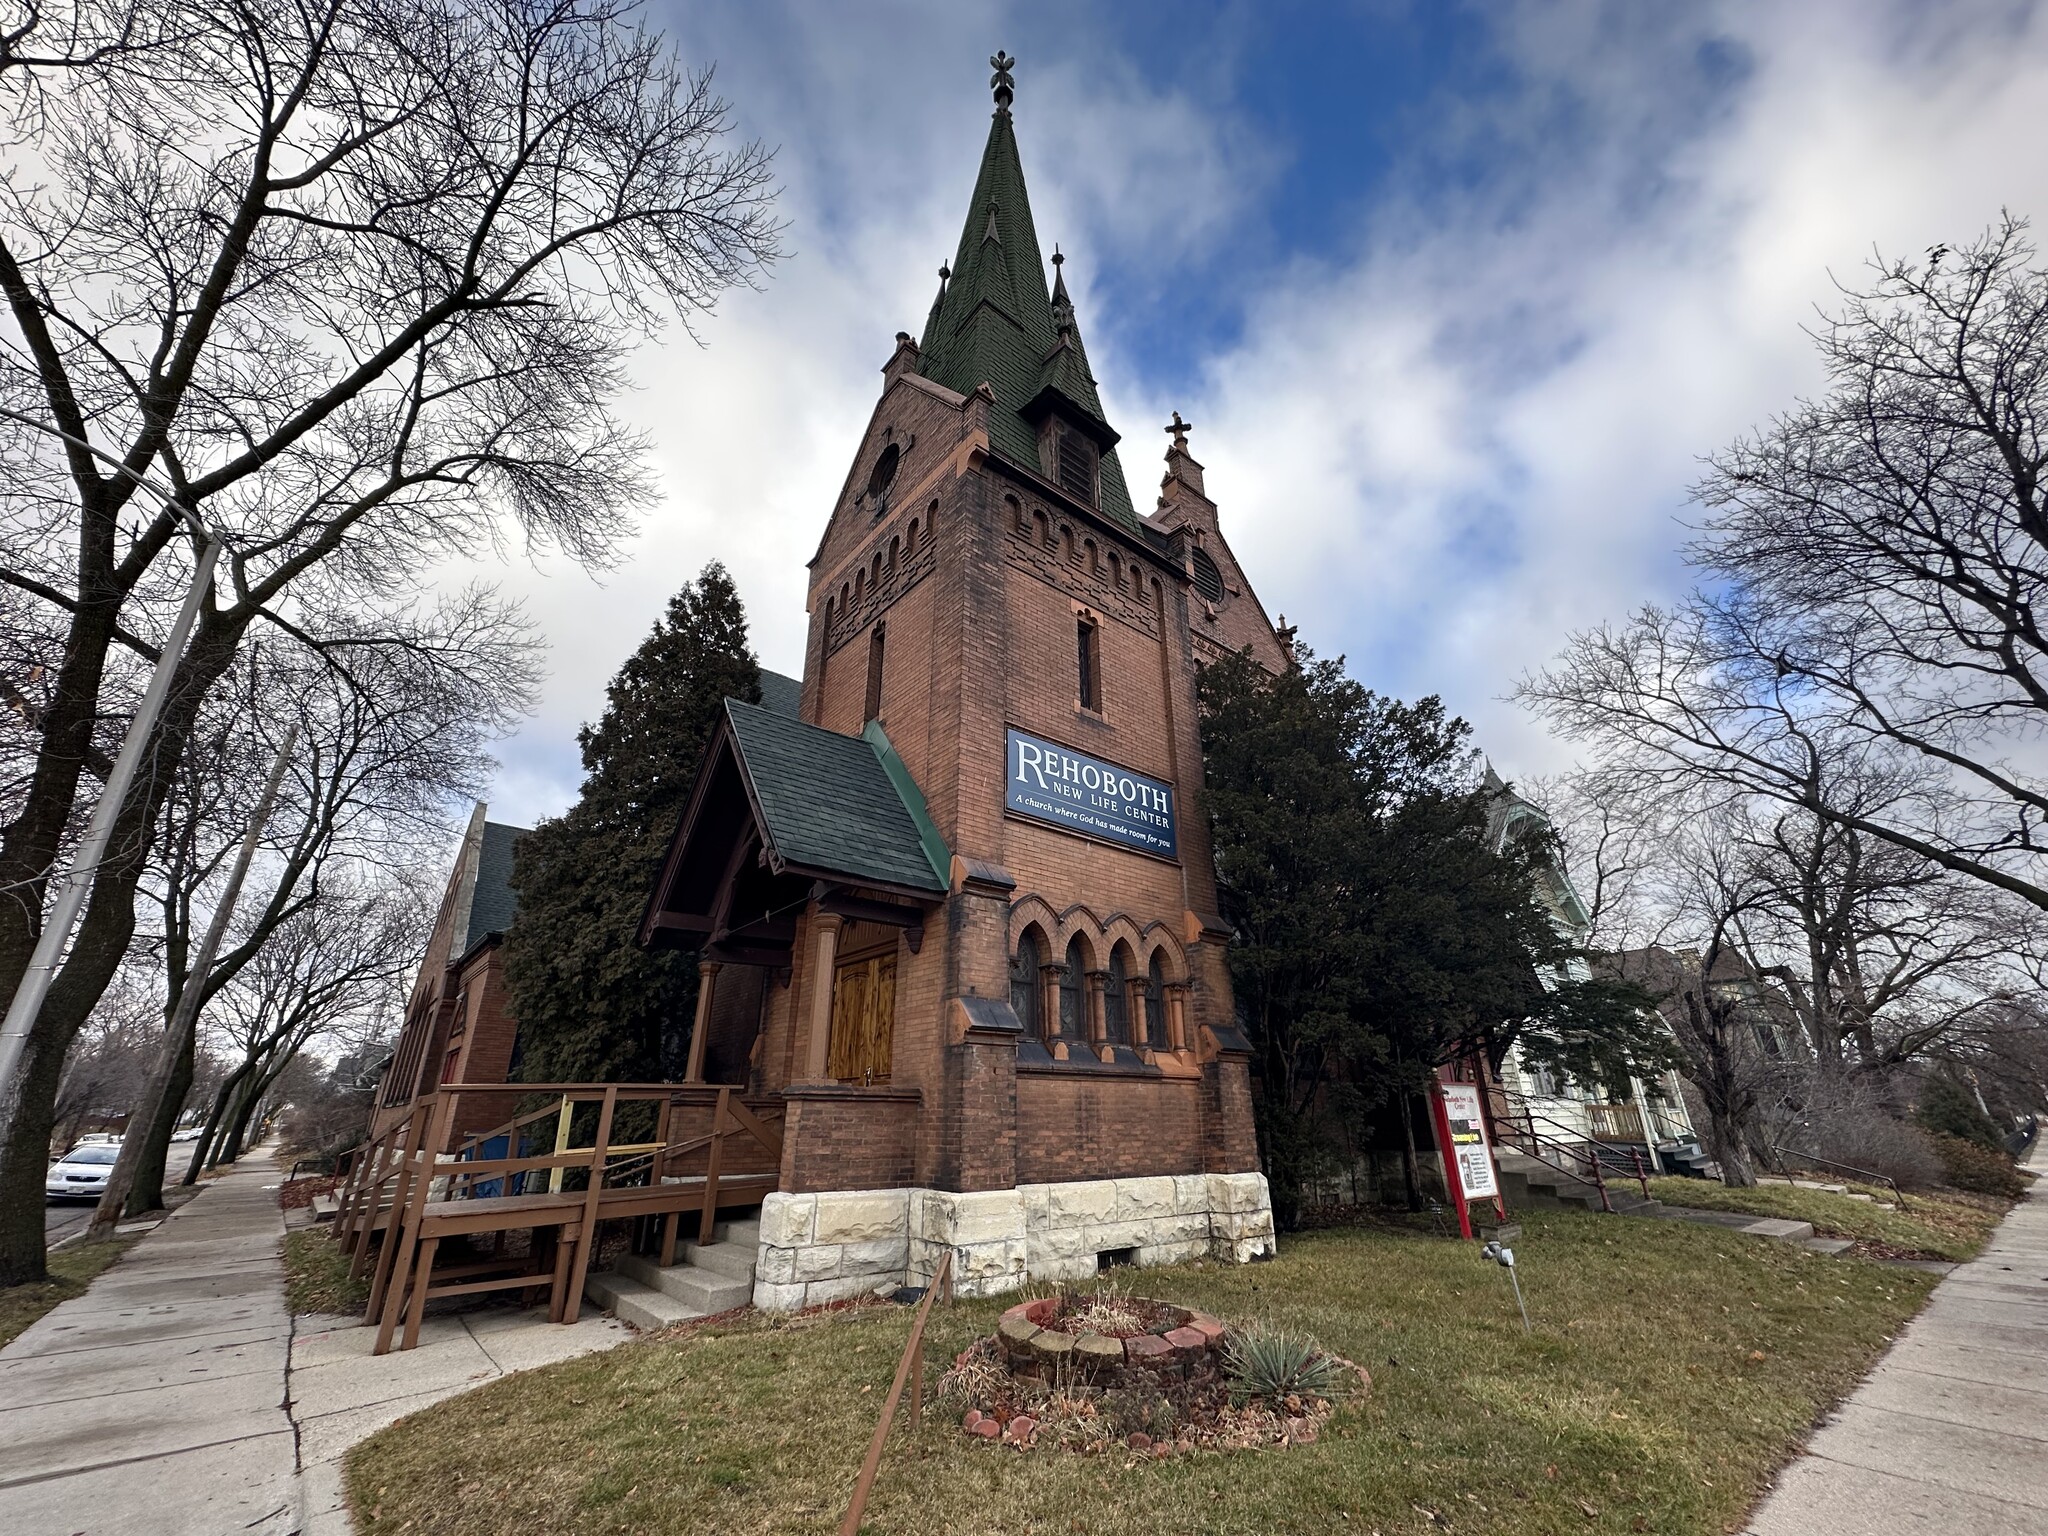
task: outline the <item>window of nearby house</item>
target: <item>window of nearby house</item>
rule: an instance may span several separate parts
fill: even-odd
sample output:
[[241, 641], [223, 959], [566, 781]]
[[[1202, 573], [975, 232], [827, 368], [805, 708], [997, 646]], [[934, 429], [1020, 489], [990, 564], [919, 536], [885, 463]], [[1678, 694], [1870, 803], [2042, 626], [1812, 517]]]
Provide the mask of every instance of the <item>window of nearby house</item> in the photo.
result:
[[879, 719], [881, 710], [885, 644], [885, 626], [877, 625], [871, 633], [869, 650], [865, 705], [863, 723]]
[[1099, 713], [1102, 709], [1100, 686], [1099, 637], [1096, 625], [1085, 618], [1077, 622], [1078, 697], [1081, 708]]
[[1095, 445], [1079, 432], [1068, 428], [1059, 431], [1056, 441], [1056, 464], [1057, 478], [1061, 488], [1082, 501], [1093, 504], [1095, 500], [1098, 457]]
[[1194, 552], [1192, 560], [1192, 578], [1197, 591], [1203, 598], [1212, 603], [1221, 603], [1225, 592], [1222, 574], [1214, 559], [1204, 550], [1198, 548]]

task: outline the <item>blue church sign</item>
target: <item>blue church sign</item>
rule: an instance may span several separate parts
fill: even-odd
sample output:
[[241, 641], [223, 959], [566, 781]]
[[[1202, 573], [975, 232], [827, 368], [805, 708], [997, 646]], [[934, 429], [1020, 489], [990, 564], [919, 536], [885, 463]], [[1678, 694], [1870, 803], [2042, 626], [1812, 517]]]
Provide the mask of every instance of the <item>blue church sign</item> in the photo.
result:
[[1007, 741], [1006, 808], [1013, 813], [1167, 858], [1177, 857], [1177, 830], [1173, 788], [1165, 783], [1011, 727]]

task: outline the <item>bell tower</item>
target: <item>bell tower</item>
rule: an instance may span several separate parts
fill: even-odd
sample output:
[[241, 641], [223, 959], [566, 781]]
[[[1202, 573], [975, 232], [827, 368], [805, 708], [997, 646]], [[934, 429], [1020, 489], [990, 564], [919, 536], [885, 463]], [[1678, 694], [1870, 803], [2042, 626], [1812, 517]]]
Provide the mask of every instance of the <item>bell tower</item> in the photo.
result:
[[[778, 725], [731, 704], [727, 805], [752, 829], [719, 834], [711, 809], [686, 816], [643, 931], [707, 932], [745, 962], [772, 968], [748, 1087], [787, 1106], [781, 1190], [764, 1209], [763, 1241], [823, 1246], [826, 1205], [851, 1190], [906, 1198], [913, 1284], [952, 1246], [972, 1290], [1093, 1273], [1099, 1252], [1135, 1253], [1141, 1262], [1271, 1252], [1272, 1222], [1254, 1136], [1246, 1043], [1236, 1028], [1202, 789], [1196, 709], [1195, 554], [1215, 525], [1205, 497], [1144, 517], [1135, 508], [1087, 353], [1059, 247], [1045, 259], [1030, 206], [1013, 117], [1015, 60], [991, 58], [994, 112], [963, 222], [920, 337], [898, 332], [875, 404], [809, 565], [808, 636], [799, 721]], [[791, 1277], [756, 1287], [761, 1304], [815, 1304], [818, 1281]]]

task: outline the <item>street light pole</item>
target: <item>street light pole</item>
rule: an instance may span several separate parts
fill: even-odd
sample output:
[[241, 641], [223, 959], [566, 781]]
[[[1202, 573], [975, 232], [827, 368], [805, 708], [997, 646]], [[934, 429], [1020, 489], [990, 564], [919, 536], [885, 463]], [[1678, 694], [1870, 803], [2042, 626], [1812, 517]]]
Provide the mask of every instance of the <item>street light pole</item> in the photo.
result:
[[117, 467], [124, 475], [163, 498], [200, 535], [201, 547], [192, 578], [172, 631], [165, 638], [143, 700], [131, 722], [82, 842], [58, 884], [58, 894], [0, 1027], [0, 1146], [10, 1140], [20, 1104], [20, 1067], [30, 1033], [57, 972], [62, 955], [111, 840], [113, 830], [155, 726], [222, 549], [221, 540], [172, 494], [92, 444], [19, 412], [0, 408], [1, 416], [60, 439]]

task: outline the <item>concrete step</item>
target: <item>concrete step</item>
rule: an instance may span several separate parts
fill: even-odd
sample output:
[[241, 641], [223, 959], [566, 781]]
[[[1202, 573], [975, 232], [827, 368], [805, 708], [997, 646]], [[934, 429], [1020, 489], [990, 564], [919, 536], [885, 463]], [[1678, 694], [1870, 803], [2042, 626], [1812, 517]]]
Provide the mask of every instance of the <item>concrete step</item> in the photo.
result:
[[1814, 1236], [1806, 1239], [1803, 1245], [1810, 1251], [1829, 1256], [1838, 1256], [1854, 1246], [1853, 1239], [1825, 1238]]
[[340, 1202], [333, 1194], [318, 1194], [313, 1197], [311, 1204], [312, 1217], [315, 1222], [327, 1222], [332, 1220], [338, 1215]]
[[749, 1282], [753, 1280], [758, 1241], [735, 1240], [717, 1241], [707, 1246], [688, 1241], [679, 1246], [679, 1261], [728, 1278]]
[[636, 1255], [621, 1259], [617, 1272], [639, 1284], [658, 1291], [695, 1309], [694, 1315], [707, 1315], [751, 1304], [752, 1278], [741, 1279], [717, 1272], [682, 1264], [664, 1269], [651, 1259]]
[[593, 1272], [587, 1276], [585, 1287], [586, 1298], [634, 1327], [647, 1331], [657, 1331], [706, 1314], [684, 1302], [622, 1274], [613, 1272]]

